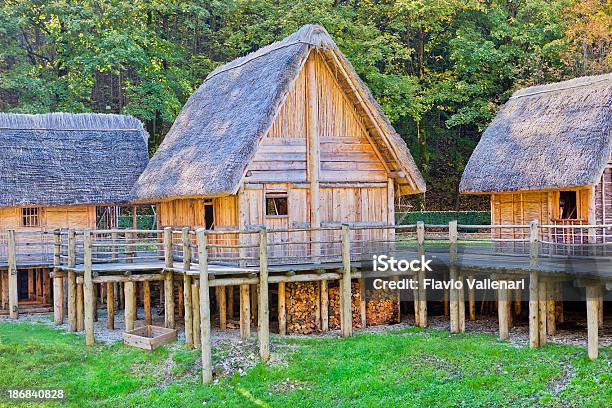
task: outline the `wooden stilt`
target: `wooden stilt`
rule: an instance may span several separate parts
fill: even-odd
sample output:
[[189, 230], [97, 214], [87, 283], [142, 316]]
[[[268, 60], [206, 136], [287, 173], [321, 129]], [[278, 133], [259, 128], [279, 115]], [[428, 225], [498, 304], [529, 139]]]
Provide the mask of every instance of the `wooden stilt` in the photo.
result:
[[254, 323], [258, 321], [258, 312], [257, 308], [258, 298], [258, 285], [251, 285], [250, 288], [250, 305], [251, 319]]
[[604, 320], [604, 309], [603, 296], [600, 296], [599, 298], [598, 313], [598, 321], [599, 325], [603, 326]]
[[340, 288], [341, 294], [340, 298], [341, 318], [341, 330], [343, 338], [352, 336], [352, 307], [351, 284], [351, 271], [350, 248], [350, 232], [348, 224], [344, 224], [342, 227], [342, 262], [343, 264], [342, 277], [340, 281]]
[[185, 318], [184, 317], [184, 286], [181, 281], [180, 279], [177, 283], [177, 314], [179, 319]]
[[142, 284], [143, 292], [142, 290], [143, 296], [144, 318], [146, 325], [151, 325], [152, 323], [151, 297], [151, 290], [149, 281], [143, 281]]
[[135, 289], [133, 281], [124, 282], [124, 289], [125, 307], [124, 311], [125, 321], [125, 331], [130, 331], [134, 329], [134, 323], [136, 316], [133, 299], [135, 294]]
[[286, 334], [286, 319], [285, 288], [285, 282], [278, 282], [278, 314], [279, 330], [279, 334], [284, 335]]
[[539, 347], [540, 343], [539, 330], [539, 295], [540, 291], [539, 286], [539, 277], [538, 273], [532, 271], [530, 274], [529, 299], [529, 344], [531, 348]]
[[359, 278], [360, 312], [361, 328], [365, 328], [367, 323], [367, 318], [366, 314], [367, 310], [366, 295], [366, 285], [365, 278]]
[[320, 284], [320, 288], [321, 314], [321, 330], [326, 333], [329, 329], [329, 305], [328, 284], [328, 280], [322, 280]]
[[90, 230], [84, 230], [84, 282], [83, 286], [84, 296], [84, 313], [86, 340], [86, 345], [93, 345], [95, 341], [94, 336], [94, 315], [97, 302], [97, 298], [94, 287], [92, 273], [92, 239]]
[[8, 276], [9, 299], [9, 317], [12, 319], [18, 319], [19, 314], [18, 305], [18, 278], [16, 247], [15, 230], [8, 230], [8, 270], [9, 278]]
[[588, 356], [590, 359], [594, 359], [598, 357], [598, 322], [600, 299], [602, 298], [601, 289], [599, 286], [587, 286], [586, 289], [587, 322], [588, 334]]
[[202, 348], [202, 373], [203, 383], [208, 383], [212, 381], [212, 353], [210, 311], [208, 265], [205, 230], [199, 229], [196, 234], [197, 235], [200, 277], [200, 324]]
[[138, 290], [139, 286], [137, 281], [133, 281], [133, 287], [132, 298], [130, 299], [133, 304], [132, 311], [133, 309], [134, 317], [134, 321], [135, 321], [139, 320], [138, 313]]
[[118, 302], [118, 308], [120, 309], [124, 309], [125, 307], [125, 293], [124, 284], [123, 282], [119, 282], [118, 284], [117, 282]]
[[522, 301], [521, 303], [522, 292], [520, 288], [518, 288], [514, 290], [514, 312], [515, 316], [520, 316], [522, 312]]
[[76, 304], [77, 329], [80, 332], [84, 330], [84, 300], [83, 283], [77, 283]]
[[114, 330], [115, 298], [114, 283], [110, 282], [106, 282], [106, 293], [107, 315], [107, 328], [110, 330]]
[[559, 282], [557, 286], [557, 293], [556, 314], [557, 314], [556, 319], [558, 323], [564, 323], [564, 314], [563, 305], [564, 307], [563, 298], [564, 293], [563, 288], [563, 283]]
[[[173, 272], [165, 272], [164, 289], [165, 320], [165, 327], [170, 328], [175, 328], [175, 315], [174, 292]], [[164, 245], [165, 265], [167, 269], [173, 268], [172, 236], [172, 230], [169, 226], [164, 229]]]
[[98, 322], [98, 308], [100, 297], [100, 288], [98, 284], [92, 283], [92, 294], [93, 294], [92, 298], [93, 302], [92, 301], [93, 309], [93, 318], [94, 322]]
[[556, 283], [548, 282], [547, 285], [547, 306], [546, 304], [547, 318], [546, 320], [547, 324], [547, 333], [553, 337], [556, 333], [556, 312], [555, 308], [556, 304]]
[[451, 221], [448, 226], [449, 234], [449, 257], [450, 261], [449, 268], [449, 275], [450, 279], [453, 283], [453, 287], [450, 291], [449, 298], [450, 303], [449, 307], [450, 319], [450, 333], [460, 333], [459, 304], [459, 291], [454, 286], [458, 283], [457, 260], [457, 221]]
[[190, 275], [186, 274], [184, 275], [183, 284], [184, 288], [183, 292], [184, 298], [184, 305], [185, 311], [184, 315], [186, 344], [191, 347], [194, 343], [193, 338], [193, 317], [192, 294], [191, 292], [192, 288], [192, 280]]
[[539, 332], [539, 342], [540, 346], [545, 345], [547, 341], [546, 328], [547, 330], [547, 282], [541, 280], [540, 277], [539, 293], [538, 297], [539, 319], [538, 324]]
[[[417, 290], [418, 294], [417, 304], [418, 310], [418, 316], [419, 320], [416, 327], [427, 327], [427, 301], [425, 283], [425, 272], [421, 270], [422, 271], [417, 272], [418, 288]], [[425, 255], [424, 240], [425, 242], [425, 228], [423, 222], [417, 222], [417, 238], [419, 258]]]
[[498, 291], [498, 313], [499, 335], [500, 340], [509, 340], [509, 318], [508, 314], [509, 306], [509, 293], [508, 289], [504, 288], [500, 288]]
[[77, 326], [76, 303], [76, 286], [77, 288], [76, 279], [76, 272], [68, 272], [68, 311], [69, 331], [77, 331]]
[[194, 348], [199, 348], [201, 345], [201, 331], [200, 324], [201, 326], [200, 309], [200, 296], [198, 280], [192, 283], [192, 287], [191, 291], [192, 295], [192, 299], [193, 337], [193, 344]]
[[[260, 245], [259, 252], [259, 283], [258, 316], [258, 333], [259, 351], [260, 357], [264, 362], [270, 360], [270, 342], [269, 319], [268, 274], [268, 268], [267, 231], [261, 228], [259, 236]], [[225, 296], [223, 296], [223, 304], [225, 307]], [[225, 288], [221, 287], [224, 295]], [[225, 309], [222, 313], [225, 314]]]
[[227, 328], [227, 307], [226, 290], [225, 286], [218, 286], [217, 289], [218, 298], [217, 298], [219, 305], [219, 312], [220, 330], [225, 331]]
[[[468, 285], [468, 296], [469, 316], [469, 320], [471, 321], [475, 321], [476, 319], [476, 308], [475, 295], [475, 291], [473, 287], [471, 289]], [[468, 280], [473, 281], [474, 281], [474, 275], [468, 275]]]
[[[449, 291], [448, 289], [444, 289], [443, 294], [443, 312], [444, 316], [449, 316], [450, 312], [450, 303], [449, 305], [450, 297]], [[448, 280], [449, 279], [449, 275], [448, 273], [444, 273], [444, 280]]]
[[33, 300], [34, 298], [34, 276], [33, 269], [27, 269], [26, 274], [27, 272], [27, 284], [28, 300]]
[[8, 270], [4, 271], [0, 271], [0, 278], [2, 281], [1, 299], [1, 303], [2, 309], [8, 309], [9, 305], [9, 284], [8, 282], [9, 278], [9, 274]]
[[228, 291], [228, 315], [229, 319], [233, 320], [234, 318], [234, 286], [229, 286], [227, 287]]
[[248, 339], [250, 336], [250, 297], [250, 288], [248, 284], [243, 284], [245, 285], [240, 285], [240, 335], [242, 339]]

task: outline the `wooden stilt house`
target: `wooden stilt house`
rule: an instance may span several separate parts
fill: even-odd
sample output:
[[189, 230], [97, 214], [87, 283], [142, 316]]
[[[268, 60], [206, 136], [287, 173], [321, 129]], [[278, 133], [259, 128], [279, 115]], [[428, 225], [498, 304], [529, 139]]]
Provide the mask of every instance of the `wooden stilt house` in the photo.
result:
[[[19, 301], [34, 298], [40, 300], [44, 285], [45, 299], [50, 298], [48, 266], [53, 262], [53, 237], [50, 232], [58, 228], [96, 228], [97, 222], [103, 214], [102, 208], [130, 203], [132, 186], [148, 162], [147, 135], [141, 122], [132, 117], [118, 115], [57, 113], [38, 115], [29, 115], [0, 113], [0, 268], [6, 268], [9, 263], [8, 254], [9, 230], [16, 235], [18, 279]], [[7, 274], [5, 269], [0, 275], [2, 291], [0, 310], [7, 305], [9, 287]]]
[[405, 143], [395, 131], [365, 85], [322, 26], [308, 25], [285, 39], [217, 68], [189, 99], [163, 142], [136, 184], [135, 195], [140, 202], [157, 202], [160, 226], [205, 226], [210, 229], [246, 229], [264, 226], [270, 229], [284, 229], [318, 227], [341, 222], [394, 224], [394, 201], [396, 196], [424, 192], [425, 184]]
[[612, 242], [612, 229], [567, 228], [562, 226], [612, 224], [612, 136], [611, 132], [612, 114], [612, 74], [584, 77], [558, 83], [527, 88], [516, 92], [504, 106], [484, 133], [467, 165], [460, 184], [460, 192], [468, 194], [489, 194], [491, 198], [491, 220], [493, 225], [514, 224], [526, 224], [537, 219], [541, 224], [560, 225], [543, 232], [556, 242], [583, 243], [589, 241]]

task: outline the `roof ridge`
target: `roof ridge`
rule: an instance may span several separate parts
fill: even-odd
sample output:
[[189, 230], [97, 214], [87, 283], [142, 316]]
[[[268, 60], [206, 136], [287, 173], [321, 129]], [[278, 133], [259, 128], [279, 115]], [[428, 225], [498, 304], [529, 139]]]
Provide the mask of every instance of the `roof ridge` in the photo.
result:
[[[604, 74], [593, 77], [591, 80], [587, 80], [573, 84], [567, 84], [567, 86], [553, 87], [557, 85], [592, 77], [579, 77], [560, 82], [554, 83], [536, 85], [518, 90], [518, 91], [508, 99], [517, 99], [523, 97], [531, 96], [539, 94], [555, 92], [571, 89], [589, 86], [602, 82], [612, 81], [612, 74]], [[526, 92], [531, 88], [539, 88], [546, 87], [549, 86], [550, 88], [535, 90], [531, 92]], [[597, 79], [594, 77], [600, 77]]]

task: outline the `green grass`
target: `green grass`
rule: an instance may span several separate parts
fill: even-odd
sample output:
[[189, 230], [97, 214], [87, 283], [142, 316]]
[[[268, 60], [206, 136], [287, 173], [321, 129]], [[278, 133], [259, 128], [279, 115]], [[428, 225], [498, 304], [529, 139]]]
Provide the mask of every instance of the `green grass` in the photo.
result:
[[[552, 345], [533, 350], [498, 341], [493, 336], [473, 333], [450, 336], [446, 331], [407, 329], [361, 334], [349, 339], [329, 338], [274, 338], [274, 350], [285, 350], [287, 363], [268, 366], [259, 364], [242, 376], [235, 374], [212, 385], [199, 385], [198, 352], [176, 345], [149, 353], [117, 344], [86, 347], [82, 337], [40, 324], [1, 322], [0, 331], [0, 389], [10, 387], [65, 388], [70, 406], [105, 406], [109, 407], [140, 406], [172, 407], [195, 406], [241, 406], [261, 405], [302, 407], [439, 406], [602, 406], [612, 406], [612, 348], [602, 348], [600, 358], [594, 361], [587, 360], [584, 347]], [[224, 350], [215, 350], [213, 358], [220, 359]]]

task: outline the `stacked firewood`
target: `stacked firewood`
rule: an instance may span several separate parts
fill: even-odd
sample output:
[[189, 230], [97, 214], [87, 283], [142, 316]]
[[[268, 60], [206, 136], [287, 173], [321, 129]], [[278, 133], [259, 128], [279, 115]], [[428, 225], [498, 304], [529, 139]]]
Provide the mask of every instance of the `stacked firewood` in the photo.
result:
[[366, 290], [366, 319], [368, 325], [379, 325], [392, 323], [397, 321], [399, 308], [397, 291], [387, 289], [383, 290]]
[[[339, 285], [335, 286], [330, 286], [329, 291], [329, 325], [330, 329], [340, 329], [340, 298]], [[352, 325], [356, 328], [361, 327], [360, 306], [359, 282], [352, 282], [351, 288], [352, 300]]]
[[319, 300], [319, 289], [318, 282], [290, 282], [286, 284], [286, 305], [287, 329], [288, 333], [308, 334], [318, 331], [317, 322], [317, 307]]

